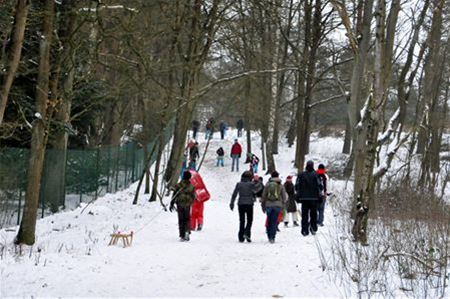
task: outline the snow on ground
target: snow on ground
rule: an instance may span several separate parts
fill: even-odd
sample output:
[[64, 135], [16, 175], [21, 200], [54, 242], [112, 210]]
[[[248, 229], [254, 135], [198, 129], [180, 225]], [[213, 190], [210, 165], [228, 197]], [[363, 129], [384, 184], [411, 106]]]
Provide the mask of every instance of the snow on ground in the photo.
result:
[[[124, 191], [104, 196], [89, 206], [81, 213], [83, 207], [39, 220], [37, 226], [37, 241], [31, 251], [28, 247], [22, 256], [15, 254], [12, 244], [16, 231], [0, 230], [0, 250], [3, 254], [0, 265], [0, 297], [45, 296], [60, 297], [199, 296], [218, 297], [237, 296], [268, 297], [273, 295], [304, 297], [342, 297], [343, 292], [329, 280], [326, 272], [322, 271], [315, 238], [323, 245], [328, 226], [321, 228], [316, 236], [302, 237], [298, 226], [285, 228], [281, 225], [275, 244], [268, 243], [264, 227], [265, 215], [261, 212], [260, 205], [256, 203], [252, 234], [253, 243], [239, 243], [237, 239], [238, 225], [238, 214], [236, 209], [232, 212], [228, 207], [232, 191], [241, 174], [248, 166], [241, 157], [240, 172], [231, 172], [229, 153], [234, 137], [230, 133], [225, 140], [220, 140], [216, 132], [200, 172], [212, 196], [211, 200], [205, 204], [205, 219], [204, 230], [192, 233], [190, 242], [178, 242], [177, 214], [163, 211], [159, 203], [150, 203], [141, 194], [139, 205], [131, 205], [136, 184]], [[310, 157], [319, 162], [320, 157], [327, 161], [340, 151], [340, 144], [335, 140], [313, 139]], [[297, 173], [292, 167], [294, 149], [283, 145], [277, 158], [277, 167], [283, 180], [287, 175]], [[135, 231], [135, 236], [132, 247], [108, 246], [109, 235], [117, 225], [120, 231]], [[215, 152], [219, 146], [223, 146], [226, 152], [225, 167], [215, 168]], [[261, 157], [259, 149], [259, 137], [255, 135], [253, 139], [253, 147], [258, 149], [255, 153]], [[201, 134], [199, 139], [201, 155], [205, 142]], [[325, 222], [333, 216], [328, 208]], [[6, 244], [8, 250], [1, 250], [1, 244]], [[240, 139], [245, 152], [245, 138]], [[333, 189], [333, 180], [329, 186]]]

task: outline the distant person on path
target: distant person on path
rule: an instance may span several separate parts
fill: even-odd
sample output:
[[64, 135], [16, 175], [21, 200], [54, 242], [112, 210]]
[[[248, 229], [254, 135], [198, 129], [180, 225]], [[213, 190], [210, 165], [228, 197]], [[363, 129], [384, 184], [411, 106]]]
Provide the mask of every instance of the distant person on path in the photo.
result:
[[224, 157], [225, 153], [222, 147], [220, 147], [216, 152], [217, 156], [217, 160], [216, 167], [219, 167], [219, 165], [223, 167], [224, 165]]
[[253, 173], [257, 173], [258, 172], [259, 158], [254, 154], [252, 154], [250, 160], [250, 168]]
[[234, 143], [232, 146], [231, 150], [232, 166], [231, 171], [233, 172], [235, 168], [235, 164], [236, 166], [236, 171], [239, 172], [239, 160], [241, 156], [242, 152], [242, 148], [238, 141], [238, 139], [235, 139]]
[[284, 187], [281, 183], [278, 172], [277, 171], [273, 171], [269, 180], [265, 187], [263, 192], [261, 205], [263, 212], [267, 214], [268, 223], [267, 232], [268, 239], [270, 243], [274, 243], [276, 235], [279, 215], [283, 208], [284, 204], [286, 200], [286, 193]]
[[318, 168], [316, 172], [320, 179], [323, 187], [323, 192], [321, 192], [321, 197], [319, 201], [318, 212], [318, 217], [317, 222], [318, 226], [324, 226], [323, 221], [324, 223], [324, 211], [326, 203], [327, 195], [327, 178], [325, 166], [323, 164], [319, 164]]
[[284, 224], [286, 228], [287, 227], [289, 223], [289, 217], [291, 216], [293, 223], [294, 226], [299, 226], [298, 221], [298, 217], [297, 204], [295, 198], [295, 189], [294, 185], [292, 181], [292, 176], [288, 175], [290, 176], [287, 176], [286, 181], [284, 184], [285, 189], [288, 196], [288, 199], [285, 206]]
[[238, 238], [239, 242], [244, 242], [244, 240], [251, 243], [251, 230], [253, 218], [253, 207], [255, 200], [255, 185], [252, 181], [253, 175], [250, 171], [245, 171], [241, 176], [241, 181], [237, 183], [233, 192], [230, 203], [230, 209], [233, 211], [236, 198], [239, 194], [239, 198], [237, 203], [238, 207], [239, 215], [239, 220], [240, 224], [239, 227]]
[[189, 158], [190, 160], [189, 165], [189, 169], [197, 170], [196, 169], [196, 162], [199, 157], [200, 157], [198, 146], [198, 142], [195, 142], [193, 146], [189, 148]]
[[205, 140], [209, 140], [208, 139], [213, 137], [214, 123], [215, 122], [213, 117], [209, 118], [206, 124]]
[[191, 206], [195, 199], [195, 190], [194, 186], [190, 182], [191, 174], [189, 171], [185, 171], [180, 182], [175, 185], [173, 196], [169, 208], [170, 212], [174, 211], [174, 206], [176, 203], [178, 218], [179, 233], [180, 241], [189, 241], [190, 229], [190, 220]]
[[311, 231], [311, 234], [315, 235], [318, 229], [317, 225], [318, 207], [319, 200], [320, 194], [322, 188], [320, 179], [314, 170], [314, 165], [313, 161], [308, 161], [306, 164], [306, 168], [303, 172], [298, 175], [297, 180], [295, 186], [296, 192], [296, 196], [298, 200], [302, 205], [301, 210], [301, 218], [302, 216], [301, 225], [301, 232], [303, 236], [307, 236]]
[[197, 139], [197, 134], [200, 127], [200, 122], [197, 120], [193, 120], [192, 123], [193, 139]]
[[220, 123], [219, 127], [221, 136], [222, 141], [224, 139], [227, 127], [227, 126], [226, 122], [222, 120]]
[[237, 122], [236, 126], [237, 128], [237, 136], [240, 137], [242, 136], [242, 132], [244, 125], [244, 123], [242, 119], [239, 119]]

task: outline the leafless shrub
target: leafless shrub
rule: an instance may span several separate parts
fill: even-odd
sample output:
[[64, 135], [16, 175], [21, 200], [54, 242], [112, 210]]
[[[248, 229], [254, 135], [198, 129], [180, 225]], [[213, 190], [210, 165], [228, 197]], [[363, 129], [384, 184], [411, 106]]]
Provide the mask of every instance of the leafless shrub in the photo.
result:
[[[362, 246], [358, 243], [352, 241], [351, 230], [353, 223], [349, 216], [349, 211], [351, 204], [351, 194], [338, 194], [338, 199], [330, 202], [334, 212], [335, 230], [326, 236], [326, 240], [330, 245], [330, 252], [321, 252], [321, 256], [323, 267], [329, 271], [330, 277], [343, 286], [349, 296], [357, 295], [361, 297], [381, 296], [385, 297], [404, 296], [416, 298], [440, 298], [445, 297], [448, 290], [450, 258], [450, 220], [449, 207], [435, 197], [399, 188], [395, 189], [384, 190], [380, 193], [371, 209], [371, 219], [368, 246]], [[317, 246], [322, 251], [324, 247]]]

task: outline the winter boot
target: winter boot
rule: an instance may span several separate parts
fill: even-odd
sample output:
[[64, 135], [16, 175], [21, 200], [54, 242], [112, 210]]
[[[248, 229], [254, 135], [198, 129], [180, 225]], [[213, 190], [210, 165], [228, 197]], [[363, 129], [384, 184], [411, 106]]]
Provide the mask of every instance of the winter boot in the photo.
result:
[[189, 237], [190, 233], [188, 232], [186, 232], [185, 235], [184, 239], [185, 241], [189, 241], [190, 239], [190, 235]]
[[250, 237], [245, 235], [244, 234], [244, 238], [247, 242], [251, 243], [249, 242], [252, 242]]
[[197, 231], [201, 231], [202, 229], [202, 224], [198, 224], [197, 229]]
[[274, 242], [275, 244], [275, 240], [273, 239], [269, 239], [269, 243], [273, 244]]
[[[284, 222], [284, 226], [287, 227], [288, 227], [288, 222]], [[295, 223], [295, 222], [294, 221], [294, 223]]]
[[295, 221], [294, 222], [294, 226], [296, 226], [296, 227], [300, 225]]
[[310, 227], [310, 231], [312, 235], [316, 235], [316, 232], [318, 231], [316, 231], [311, 228]]

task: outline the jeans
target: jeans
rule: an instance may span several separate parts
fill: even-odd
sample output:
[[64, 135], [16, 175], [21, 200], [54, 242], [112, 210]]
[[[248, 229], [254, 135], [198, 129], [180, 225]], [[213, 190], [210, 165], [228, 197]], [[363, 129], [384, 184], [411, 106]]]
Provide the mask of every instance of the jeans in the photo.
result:
[[316, 200], [310, 200], [302, 203], [301, 212], [302, 219], [301, 224], [302, 228], [301, 231], [303, 235], [308, 235], [310, 229], [315, 232], [317, 229], [318, 203]]
[[223, 168], [224, 164], [224, 157], [222, 156], [218, 156], [217, 159], [216, 167], [218, 167], [220, 164]]
[[278, 222], [277, 220], [282, 208], [280, 207], [268, 207], [267, 209], [266, 207], [266, 212], [268, 220], [268, 227], [267, 231], [268, 239], [271, 240], [275, 240], [275, 238]]
[[193, 139], [196, 139], [198, 130], [197, 128], [193, 128]]
[[240, 223], [238, 235], [239, 240], [241, 241], [244, 239], [244, 235], [249, 237], [250, 239], [251, 235], [251, 230], [253, 218], [253, 205], [238, 205], [239, 219]]
[[239, 172], [239, 155], [232, 155], [232, 167], [231, 171], [234, 171], [235, 165], [236, 163], [236, 171]]
[[253, 173], [257, 173], [258, 171], [258, 164], [254, 164], [253, 163], [252, 168]]
[[324, 216], [325, 202], [321, 202], [323, 203], [319, 204], [318, 209], [318, 215], [317, 224], [318, 224], [322, 225], [324, 221]]
[[189, 169], [196, 170], [196, 161], [191, 161], [189, 164]]

